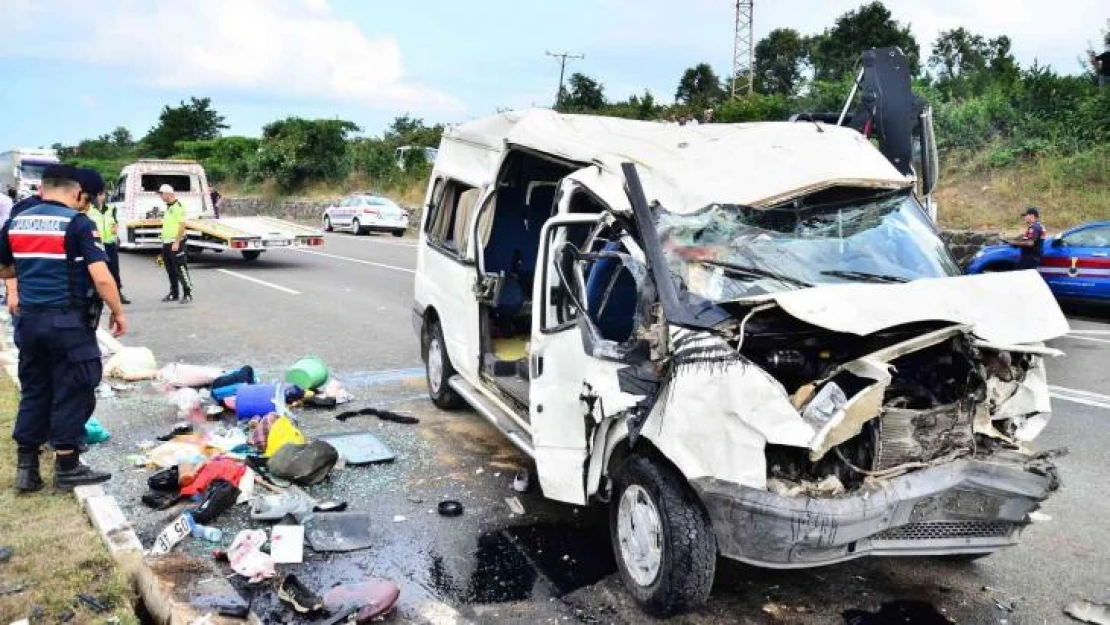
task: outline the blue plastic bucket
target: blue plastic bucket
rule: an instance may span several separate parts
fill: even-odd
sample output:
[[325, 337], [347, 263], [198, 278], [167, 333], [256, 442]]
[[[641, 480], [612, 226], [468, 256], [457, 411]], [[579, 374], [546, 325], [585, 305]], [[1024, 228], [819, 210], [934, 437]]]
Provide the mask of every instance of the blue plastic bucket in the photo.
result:
[[236, 393], [236, 416], [241, 420], [249, 419], [256, 416], [264, 416], [276, 410], [273, 400], [277, 387], [273, 384], [240, 385]]
[[243, 383], [235, 383], [224, 386], [213, 388], [211, 392], [213, 398], [218, 401], [222, 401], [226, 398], [231, 397], [236, 395], [239, 389], [247, 385]]

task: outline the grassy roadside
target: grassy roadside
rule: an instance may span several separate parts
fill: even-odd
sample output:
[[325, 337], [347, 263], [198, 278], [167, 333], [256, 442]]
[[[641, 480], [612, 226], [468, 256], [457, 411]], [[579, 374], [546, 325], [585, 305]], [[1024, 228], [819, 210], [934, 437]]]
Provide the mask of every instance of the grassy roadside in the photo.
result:
[[939, 206], [939, 219], [942, 226], [948, 228], [1017, 231], [1023, 228], [1019, 215], [1024, 206], [1031, 204], [1041, 207], [1042, 219], [1051, 233], [1089, 221], [1110, 219], [1110, 146], [1101, 146], [1090, 150], [1067, 156], [1049, 156], [1021, 162], [1002, 168], [991, 168], [982, 161], [990, 155], [986, 152], [951, 159], [941, 176], [936, 195]]
[[[16, 495], [12, 487], [15, 469], [15, 446], [10, 437], [20, 394], [7, 375], [0, 372], [0, 546], [10, 546], [16, 554], [7, 562], [0, 564], [0, 593], [16, 585], [27, 584], [22, 592], [0, 595], [0, 624], [28, 617], [37, 606], [43, 614], [31, 623], [54, 623], [63, 621], [67, 613], [74, 614], [69, 623], [138, 623], [133, 607], [135, 596], [130, 584], [118, 570], [72, 495], [56, 493], [49, 487], [33, 495]], [[107, 613], [97, 614], [75, 600], [78, 593], [88, 594], [112, 608]], [[43, 455], [44, 480], [50, 483], [52, 466]]]

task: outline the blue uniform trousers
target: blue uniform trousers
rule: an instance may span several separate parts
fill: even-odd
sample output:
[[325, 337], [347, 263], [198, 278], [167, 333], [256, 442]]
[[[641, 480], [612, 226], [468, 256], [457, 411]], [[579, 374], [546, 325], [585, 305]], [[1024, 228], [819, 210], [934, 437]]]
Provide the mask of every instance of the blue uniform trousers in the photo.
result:
[[92, 416], [96, 404], [95, 389], [101, 380], [102, 372], [101, 354], [94, 330], [87, 325], [82, 312], [47, 309], [23, 308], [16, 322], [19, 352], [18, 374], [22, 388], [21, 398], [13, 438], [23, 451], [37, 451], [47, 440], [57, 449], [75, 449], [85, 440], [85, 422]]

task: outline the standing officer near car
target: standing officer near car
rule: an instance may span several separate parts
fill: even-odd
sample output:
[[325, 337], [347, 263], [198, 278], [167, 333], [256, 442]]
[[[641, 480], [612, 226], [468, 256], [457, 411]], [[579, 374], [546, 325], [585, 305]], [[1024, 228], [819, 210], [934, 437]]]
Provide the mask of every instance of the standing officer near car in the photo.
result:
[[192, 283], [187, 261], [185, 239], [185, 209], [175, 194], [173, 187], [164, 183], [159, 189], [159, 193], [167, 208], [162, 218], [162, 255], [170, 285], [170, 293], [161, 301], [168, 302], [179, 300], [179, 284], [184, 293], [180, 298], [180, 303], [184, 304], [192, 301]]
[[79, 462], [79, 448], [85, 437], [85, 424], [95, 408], [95, 389], [102, 377], [101, 356], [95, 333], [102, 307], [106, 303], [111, 312], [109, 328], [116, 337], [125, 334], [127, 326], [115, 284], [106, 263], [94, 223], [80, 211], [90, 201], [89, 194], [82, 190], [82, 177], [90, 189], [103, 182], [95, 172], [83, 173], [68, 165], [51, 165], [43, 173], [42, 202], [22, 212], [0, 230], [0, 278], [18, 278], [19, 300], [19, 378], [23, 388], [13, 438], [18, 445], [15, 487], [20, 492], [37, 491], [44, 487], [39, 468], [39, 451], [48, 440], [55, 450], [54, 488], [63, 489], [104, 482], [112, 476]]
[[1039, 211], [1036, 207], [1028, 206], [1022, 216], [1026, 224], [1026, 231], [1020, 238], [1012, 239], [1002, 239], [1006, 243], [1020, 249], [1020, 260], [1015, 270], [1035, 269], [1039, 267], [1043, 253], [1043, 246], [1046, 233], [1044, 227], [1039, 218]]

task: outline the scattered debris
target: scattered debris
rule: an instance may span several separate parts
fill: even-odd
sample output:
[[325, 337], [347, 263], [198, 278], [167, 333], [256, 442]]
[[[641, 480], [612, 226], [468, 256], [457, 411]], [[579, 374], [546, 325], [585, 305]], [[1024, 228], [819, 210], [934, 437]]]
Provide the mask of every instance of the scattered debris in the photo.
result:
[[395, 454], [382, 443], [373, 433], [365, 432], [357, 432], [322, 434], [316, 438], [333, 446], [347, 465], [358, 466], [377, 463], [390, 462], [395, 459]]
[[313, 510], [312, 502], [294, 493], [286, 493], [277, 495], [268, 495], [254, 498], [251, 503], [250, 519], [260, 521], [276, 521], [288, 514], [299, 517]]
[[16, 583], [4, 586], [0, 586], [0, 596], [3, 596], [21, 593], [28, 587], [28, 583]]
[[1070, 603], [1064, 608], [1064, 612], [1072, 618], [1080, 621], [1097, 625], [1110, 625], [1110, 605], [1094, 603], [1086, 600], [1081, 600]]
[[504, 500], [507, 505], [512, 512], [517, 515], [525, 515], [525, 510], [523, 505], [517, 497], [513, 496], [514, 497], [508, 497]]
[[1028, 513], [1028, 517], [1030, 522], [1044, 522], [1051, 521], [1052, 517], [1050, 515], [1037, 511]]
[[267, 464], [270, 474], [276, 477], [290, 480], [299, 484], [306, 485], [318, 484], [326, 478], [339, 459], [339, 451], [322, 437], [304, 444], [288, 443], [280, 447], [273, 455]]
[[85, 594], [77, 594], [76, 598], [79, 602], [87, 606], [96, 613], [100, 613], [107, 612], [110, 608], [110, 607], [91, 595]]
[[460, 502], [453, 500], [447, 500], [439, 502], [438, 506], [438, 511], [440, 515], [450, 517], [460, 516], [463, 512], [463, 507]]
[[194, 432], [192, 425], [186, 422], [180, 422], [174, 425], [172, 430], [164, 434], [157, 436], [156, 440], [165, 442], [173, 439], [178, 436], [188, 435]]
[[512, 489], [519, 493], [524, 493], [528, 491], [530, 487], [530, 476], [527, 469], [520, 469], [513, 478]]
[[154, 356], [150, 349], [143, 347], [125, 347], [114, 355], [106, 362], [103, 373], [107, 376], [128, 381], [136, 381], [153, 379], [159, 374]]
[[174, 546], [187, 536], [191, 535], [192, 525], [192, 518], [187, 513], [183, 513], [174, 519], [158, 536], [149, 552], [150, 555], [162, 555], [170, 552]]
[[271, 531], [270, 544], [270, 554], [276, 564], [298, 564], [303, 562], [303, 551], [305, 536], [305, 528], [300, 525], [279, 524], [274, 526]]
[[108, 384], [102, 382], [96, 389], [96, 395], [97, 399], [113, 399], [115, 396], [115, 390]]
[[110, 438], [110, 434], [99, 420], [95, 417], [90, 417], [85, 424], [85, 442], [90, 445], [102, 443], [106, 441]]
[[6, 562], [14, 555], [14, 551], [9, 547], [0, 547], [0, 564]]
[[338, 512], [314, 515], [304, 521], [306, 539], [315, 552], [343, 552], [359, 550], [367, 548], [372, 544], [372, 538], [370, 534], [371, 516], [364, 512]]
[[282, 578], [278, 585], [278, 595], [280, 600], [290, 604], [296, 612], [303, 614], [309, 614], [320, 611], [324, 605], [323, 601], [320, 597], [303, 585], [295, 575], [290, 574]]
[[261, 547], [267, 540], [265, 532], [258, 530], [243, 530], [238, 533], [229, 548], [227, 554], [232, 570], [246, 578], [253, 584], [275, 576], [274, 562], [271, 556], [262, 552]]
[[891, 623], [913, 623], [917, 625], [952, 625], [954, 621], [937, 610], [935, 606], [927, 602], [907, 600], [883, 603], [878, 613], [872, 613], [857, 609], [850, 609], [843, 612], [845, 625], [887, 625]]
[[995, 604], [998, 609], [1008, 612], [1012, 612], [1016, 609], [1016, 605], [1013, 600], [1005, 601], [995, 600]]
[[396, 523], [401, 523], [407, 521], [407, 518], [403, 515], [395, 515], [393, 518], [393, 522]]
[[328, 589], [322, 597], [324, 607], [330, 614], [337, 614], [354, 609], [358, 610], [356, 622], [363, 623], [388, 613], [395, 606], [400, 594], [400, 588], [391, 581], [379, 579], [371, 579], [361, 583], [339, 585]]
[[220, 369], [179, 363], [172, 363], [161, 369], [158, 374], [158, 380], [171, 386], [197, 388], [209, 386], [224, 373]]
[[767, 614], [773, 619], [777, 621], [784, 620], [787, 614], [787, 609], [783, 606], [773, 602], [767, 602], [762, 607], [762, 611]]
[[336, 415], [336, 419], [342, 422], [357, 416], [376, 416], [381, 420], [404, 424], [418, 424], [420, 420], [416, 417], [387, 410], [369, 407], [354, 411], [346, 411]]

